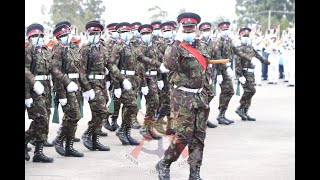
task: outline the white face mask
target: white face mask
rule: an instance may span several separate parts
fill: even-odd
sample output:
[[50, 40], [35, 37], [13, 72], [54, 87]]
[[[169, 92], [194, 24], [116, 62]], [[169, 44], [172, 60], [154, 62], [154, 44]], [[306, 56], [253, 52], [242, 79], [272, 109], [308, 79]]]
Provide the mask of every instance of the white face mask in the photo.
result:
[[208, 39], [211, 33], [211, 31], [207, 31], [202, 33], [203, 37], [206, 37], [204, 38]]
[[70, 43], [72, 38], [71, 35], [70, 35], [60, 38], [61, 44], [66, 45]]
[[41, 37], [40, 36], [38, 40], [38, 37], [34, 37], [32, 38], [31, 39], [31, 43], [35, 46], [43, 46], [44, 42], [43, 38]]
[[155, 30], [151, 33], [155, 36], [159, 36], [160, 34], [160, 30], [158, 29], [159, 30]]
[[98, 43], [100, 39], [99, 35], [89, 35], [88, 37], [88, 41], [94, 44], [97, 44]]
[[121, 39], [126, 42], [127, 41], [130, 39], [130, 35], [129, 32], [123, 32], [125, 33], [121, 33], [120, 36]]
[[195, 41], [196, 33], [194, 32], [192, 33], [183, 33], [183, 39], [186, 41], [190, 44]]
[[221, 31], [221, 36], [224, 37], [228, 37], [230, 32], [228, 31], [230, 30], [223, 30], [225, 31]]
[[150, 43], [151, 39], [151, 34], [146, 34], [141, 36], [142, 41], [148, 44]]
[[171, 31], [167, 31], [163, 32], [163, 37], [166, 39], [171, 39], [173, 36], [173, 32]]

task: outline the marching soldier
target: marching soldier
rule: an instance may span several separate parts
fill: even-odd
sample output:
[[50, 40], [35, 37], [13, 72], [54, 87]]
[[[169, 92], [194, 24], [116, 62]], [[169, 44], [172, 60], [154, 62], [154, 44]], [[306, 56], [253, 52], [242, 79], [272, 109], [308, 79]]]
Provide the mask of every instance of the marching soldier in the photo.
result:
[[[157, 111], [159, 106], [158, 85], [158, 72], [156, 67], [143, 63], [145, 77], [146, 79], [146, 86], [141, 87], [141, 90], [146, 100], [146, 113], [143, 126], [139, 129], [144, 138], [150, 140], [154, 139], [157, 140], [161, 139], [161, 136], [158, 136], [153, 130], [153, 126], [157, 123], [155, 119]], [[152, 43], [151, 36], [153, 29], [152, 25], [145, 24], [140, 26], [138, 30], [141, 35], [142, 43], [138, 46], [138, 50], [142, 51], [144, 56], [155, 60], [159, 60], [157, 45]]]
[[[170, 91], [171, 87], [169, 78], [167, 73], [161, 73], [161, 79], [158, 83], [158, 87], [160, 91], [159, 96], [159, 107], [157, 115], [157, 118], [160, 123], [165, 116], [167, 117], [167, 123], [165, 135], [171, 135], [175, 134], [174, 127], [173, 119], [170, 116]], [[163, 60], [163, 57], [168, 46], [172, 46], [172, 45], [174, 41], [174, 33], [173, 35], [174, 28], [174, 24], [171, 22], [165, 22], [160, 25], [160, 28], [163, 35], [164, 41], [159, 43], [158, 46], [159, 52], [161, 56], [161, 60]]]
[[152, 36], [153, 34], [152, 39], [152, 43], [157, 44], [160, 42], [160, 37], [161, 39], [160, 35], [161, 31], [160, 30], [161, 21], [155, 21], [151, 23], [152, 28], [153, 26]]
[[[109, 74], [108, 76], [110, 80], [109, 82], [108, 80], [106, 85], [110, 92], [110, 97], [113, 97], [114, 101], [114, 111], [111, 115], [111, 125], [108, 118], [104, 120], [104, 127], [109, 130], [112, 131], [116, 131], [119, 126], [117, 123], [117, 121], [121, 104], [119, 98], [115, 97], [114, 94], [113, 89], [114, 91], [114, 80], [111, 79]], [[117, 42], [119, 37], [119, 33], [117, 32], [115, 28], [118, 23], [111, 23], [106, 26], [106, 27], [108, 31], [109, 37], [106, 42], [109, 53], [110, 54], [111, 54], [113, 47]]]
[[177, 160], [186, 146], [188, 146], [189, 154], [188, 163], [190, 166], [189, 180], [201, 179], [200, 176], [200, 167], [202, 163], [203, 151], [206, 134], [206, 118], [209, 111], [209, 107], [206, 94], [202, 92], [204, 83], [206, 78], [207, 59], [210, 58], [209, 54], [203, 49], [200, 51], [196, 42], [196, 28], [201, 19], [199, 15], [187, 12], [179, 15], [177, 19], [180, 24], [179, 29], [176, 35], [174, 44], [166, 49], [164, 60], [164, 65], [173, 73], [170, 79], [173, 85], [170, 96], [171, 117], [175, 119], [177, 125], [175, 126], [176, 135], [166, 151], [165, 150], [164, 158], [159, 161], [156, 166], [160, 180], [170, 180], [170, 167], [171, 163]]
[[99, 141], [99, 137], [104, 119], [107, 119], [110, 115], [106, 104], [108, 100], [108, 96], [106, 96], [106, 92], [105, 69], [106, 68], [110, 71], [110, 75], [120, 81], [121, 81], [125, 89], [131, 89], [131, 83], [124, 76], [120, 74], [119, 70], [110, 57], [108, 50], [104, 43], [102, 43], [100, 38], [101, 32], [104, 28], [99, 21], [90, 21], [84, 26], [88, 34], [88, 43], [82, 46], [80, 50], [81, 56], [80, 65], [81, 63], [80, 75], [85, 74], [85, 77], [89, 83], [86, 87], [88, 88], [84, 88], [83, 97], [89, 102], [92, 115], [92, 119], [88, 123], [88, 128], [85, 132], [83, 138], [83, 143], [85, 147], [91, 150], [109, 151], [111, 149], [107, 146], [102, 145]]
[[[61, 132], [57, 136], [55, 140], [55, 148], [58, 154], [64, 156], [83, 157], [84, 155], [73, 148], [73, 144], [78, 122], [81, 118], [80, 110], [81, 90], [74, 92], [68, 93], [64, 88], [61, 83], [54, 79], [54, 83], [56, 92], [56, 97], [61, 105], [64, 113], [62, 120], [61, 128]], [[66, 74], [69, 78], [79, 86], [81, 85], [82, 88], [91, 90], [89, 83], [84, 74], [80, 74], [80, 58], [79, 49], [75, 47], [71, 48], [71, 43], [70, 26], [67, 25], [71, 23], [61, 23], [56, 26], [53, 32], [54, 37], [55, 36], [59, 43], [53, 50], [53, 55], [52, 57], [54, 66], [59, 69], [62, 73]], [[65, 149], [63, 143], [66, 138], [66, 142]]]
[[[215, 45], [211, 39], [210, 37], [211, 33], [211, 23], [207, 22], [204, 22], [199, 25], [199, 29], [201, 33], [200, 39], [199, 40], [200, 46], [202, 46], [206, 49], [208, 53], [212, 52], [211, 57], [210, 56], [211, 60], [215, 54], [214, 52], [215, 50]], [[207, 94], [208, 98], [208, 103], [211, 104], [210, 103], [214, 97], [213, 86], [213, 80], [216, 74], [216, 70], [215, 66], [217, 65], [208, 64], [208, 66], [206, 70], [206, 79], [204, 87], [203, 92]], [[214, 128], [218, 126], [207, 120], [207, 126], [210, 128]], [[207, 118], [209, 117], [209, 112]], [[209, 107], [209, 111], [210, 111], [210, 106]]]
[[241, 46], [236, 47], [241, 51], [246, 53], [246, 57], [240, 57], [238, 61], [236, 63], [236, 73], [239, 78], [239, 80], [244, 90], [244, 92], [240, 100], [240, 107], [237, 108], [236, 113], [240, 116], [242, 120], [255, 121], [256, 119], [248, 115], [248, 111], [251, 104], [251, 100], [256, 91], [255, 87], [254, 72], [254, 67], [252, 63], [252, 60], [258, 59], [260, 61], [264, 64], [269, 65], [270, 63], [266, 60], [255, 50], [251, 44], [249, 44], [250, 40], [249, 35], [251, 31], [251, 29], [246, 27], [241, 29], [240, 28], [239, 34], [241, 38]]
[[[139, 69], [137, 61], [139, 61], [150, 64], [159, 67], [161, 71], [168, 71], [161, 63], [157, 61], [144, 56], [143, 52], [138, 49], [133, 47], [130, 43], [130, 23], [125, 22], [117, 24], [116, 29], [119, 32], [121, 41], [113, 47], [113, 50], [111, 56], [111, 61], [117, 64], [122, 74], [132, 82], [134, 82], [138, 75], [137, 74]], [[119, 83], [115, 83], [115, 87], [114, 94], [118, 97], [123, 105], [122, 108], [122, 121], [121, 125], [116, 134], [119, 138], [123, 145], [138, 145], [141, 143], [131, 137], [131, 124], [133, 120], [137, 114], [138, 110], [136, 102], [136, 95], [137, 85], [133, 83], [133, 86], [131, 90], [126, 90], [121, 87]]]
[[[47, 138], [49, 130], [49, 117], [51, 104], [51, 100], [50, 73], [62, 83], [65, 85], [68, 92], [73, 92], [78, 90], [78, 86], [72, 82], [56, 68], [52, 66], [51, 55], [50, 50], [47, 49], [47, 47], [43, 46], [44, 29], [41, 24], [31, 24], [27, 29], [27, 33], [28, 39], [30, 43], [25, 49], [25, 66], [34, 76], [35, 80], [40, 82], [44, 87], [44, 92], [40, 94], [36, 92], [30, 91], [30, 95], [26, 94], [26, 103], [29, 118], [33, 120], [30, 125], [29, 129], [25, 133], [25, 147], [27, 150], [27, 143], [34, 139], [35, 145], [35, 149], [34, 153], [33, 162], [53, 162], [53, 158], [48, 157], [43, 154], [43, 150], [44, 142], [47, 141]], [[26, 156], [26, 160], [29, 160], [30, 157]]]

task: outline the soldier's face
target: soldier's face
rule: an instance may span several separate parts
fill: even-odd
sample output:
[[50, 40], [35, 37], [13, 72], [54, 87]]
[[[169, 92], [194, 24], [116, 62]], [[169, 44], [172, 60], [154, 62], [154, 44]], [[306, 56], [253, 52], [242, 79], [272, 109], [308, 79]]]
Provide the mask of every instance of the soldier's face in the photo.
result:
[[196, 26], [194, 25], [185, 25], [184, 27], [183, 25], [183, 29], [182, 32], [185, 33], [192, 33], [196, 31]]

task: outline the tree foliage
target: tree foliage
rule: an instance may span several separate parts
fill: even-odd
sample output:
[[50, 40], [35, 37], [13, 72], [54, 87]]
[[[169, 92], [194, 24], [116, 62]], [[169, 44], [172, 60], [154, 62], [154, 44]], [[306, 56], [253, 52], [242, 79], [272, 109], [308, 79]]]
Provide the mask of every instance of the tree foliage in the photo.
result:
[[150, 18], [151, 22], [156, 21], [165, 21], [167, 17], [168, 13], [169, 12], [162, 10], [159, 6], [155, 6], [148, 9], [148, 11], [152, 13], [151, 17]]

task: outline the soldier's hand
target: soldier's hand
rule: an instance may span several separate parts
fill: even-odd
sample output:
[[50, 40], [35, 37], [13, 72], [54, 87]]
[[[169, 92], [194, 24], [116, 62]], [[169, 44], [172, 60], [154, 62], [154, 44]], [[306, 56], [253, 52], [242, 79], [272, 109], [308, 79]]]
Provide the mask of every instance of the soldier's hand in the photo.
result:
[[167, 73], [170, 71], [163, 65], [165, 64], [161, 63], [160, 68], [159, 68], [162, 74], [163, 73]]
[[242, 77], [239, 77], [239, 80], [241, 84], [245, 84], [246, 82], [246, 78], [244, 76], [240, 76]]
[[231, 67], [228, 67], [227, 70], [226, 70], [229, 77], [232, 78], [234, 74], [233, 69], [232, 71]]
[[183, 27], [181, 22], [179, 25], [179, 26], [178, 30], [175, 36], [174, 40], [177, 40], [181, 42], [183, 41], [183, 31], [182, 33]]
[[123, 82], [123, 85], [124, 89], [129, 90], [133, 87], [132, 86], [131, 82], [127, 79], [126, 78]]
[[268, 61], [265, 62], [266, 65], [270, 65], [270, 62]]
[[105, 67], [105, 75], [108, 75], [109, 74], [109, 70]]
[[67, 87], [67, 91], [70, 92], [76, 92], [78, 89], [78, 85], [72, 81], [71, 81]]
[[157, 81], [158, 86], [159, 90], [162, 90], [164, 86], [164, 84], [163, 80], [159, 80], [161, 81]]
[[44, 86], [38, 81], [36, 81], [33, 87], [33, 90], [39, 95], [41, 95], [44, 91]]
[[33, 102], [33, 99], [31, 98], [27, 99], [25, 99], [25, 103], [26, 107], [30, 108]]
[[65, 99], [59, 99], [59, 104], [60, 102], [61, 106], [65, 106], [67, 103], [67, 98], [63, 98]]
[[217, 81], [220, 85], [222, 83], [223, 79], [222, 75], [217, 75]]
[[111, 84], [110, 81], [107, 81], [106, 84], [106, 88], [109, 89]]
[[149, 91], [149, 90], [148, 86], [143, 87], [141, 89], [141, 93], [142, 91], [143, 95], [147, 95]]
[[122, 88], [117, 88], [119, 89], [114, 89], [114, 95], [118, 98], [122, 97], [121, 96], [121, 92], [122, 94], [121, 89]]
[[90, 97], [90, 92], [89, 91], [85, 91], [84, 93], [83, 91], [83, 98], [87, 101], [89, 101]]
[[89, 90], [89, 99], [92, 100], [95, 98], [95, 93], [94, 89], [90, 89], [92, 90]]

